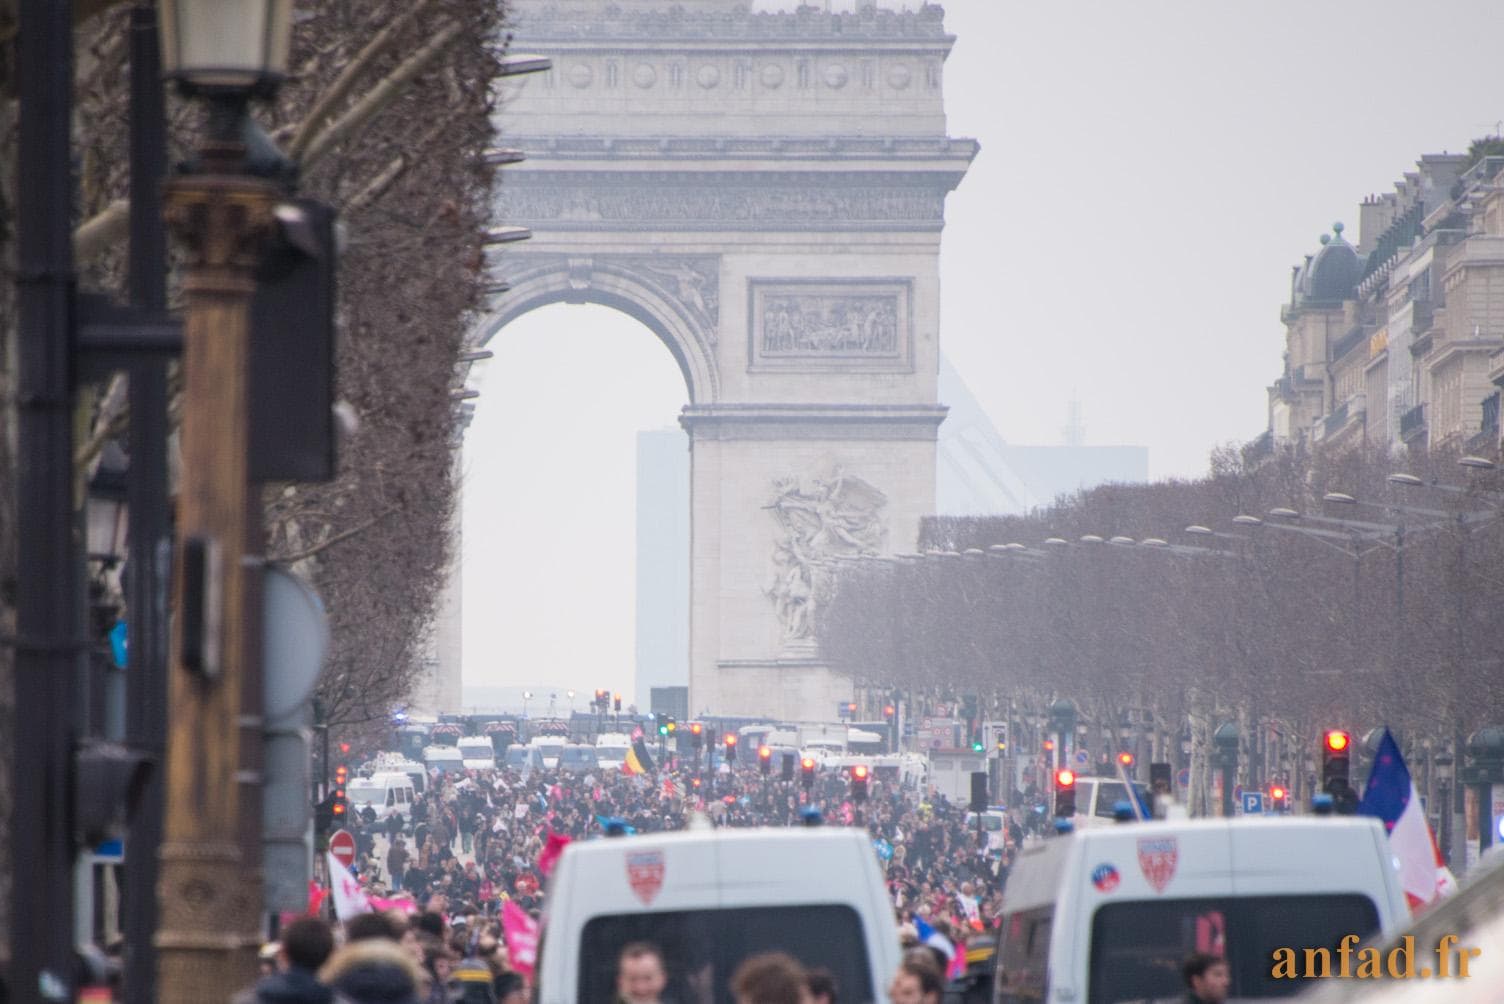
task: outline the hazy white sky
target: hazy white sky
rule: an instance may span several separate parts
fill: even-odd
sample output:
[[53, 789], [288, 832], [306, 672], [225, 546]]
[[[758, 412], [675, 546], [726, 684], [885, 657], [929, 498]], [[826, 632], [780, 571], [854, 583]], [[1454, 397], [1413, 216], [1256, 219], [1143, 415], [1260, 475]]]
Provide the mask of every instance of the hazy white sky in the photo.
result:
[[[948, 206], [942, 265], [942, 345], [1008, 442], [1057, 443], [1071, 396], [1083, 401], [1088, 443], [1146, 444], [1154, 476], [1199, 475], [1213, 445], [1257, 436], [1265, 426], [1265, 390], [1282, 366], [1279, 306], [1288, 296], [1290, 270], [1337, 219], [1357, 238], [1357, 201], [1386, 189], [1424, 153], [1463, 149], [1504, 117], [1504, 11], [1496, 0], [1094, 0], [949, 0], [946, 26], [958, 39], [944, 79], [951, 134], [980, 139], [982, 152]], [[465, 682], [471, 686], [557, 681], [557, 689], [630, 688], [633, 676], [635, 432], [673, 424], [686, 393], [668, 351], [644, 327], [604, 308], [556, 306], [522, 317], [491, 342], [496, 358], [475, 370], [483, 395], [465, 447]]]

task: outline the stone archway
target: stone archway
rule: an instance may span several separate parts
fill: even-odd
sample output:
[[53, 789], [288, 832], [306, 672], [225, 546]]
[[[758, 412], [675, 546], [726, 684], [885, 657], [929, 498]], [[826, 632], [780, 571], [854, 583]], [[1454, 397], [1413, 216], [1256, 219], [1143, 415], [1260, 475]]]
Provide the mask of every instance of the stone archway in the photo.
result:
[[690, 712], [829, 720], [853, 687], [820, 663], [809, 628], [815, 567], [833, 555], [912, 551], [920, 517], [934, 510], [936, 432], [946, 410], [936, 400], [939, 353], [939, 246], [946, 194], [960, 182], [978, 146], [946, 136], [941, 73], [951, 45], [938, 7], [835, 15], [806, 6], [787, 14], [752, 14], [743, 0], [700, 0], [690, 8], [672, 0], [514, 0], [515, 50], [550, 56], [553, 70], [525, 78], [507, 97], [498, 121], [506, 145], [523, 150], [528, 160], [506, 170], [497, 217], [532, 229], [533, 239], [501, 254], [496, 271], [510, 286], [476, 334], [486, 341], [511, 320], [547, 302], [599, 302], [641, 320], [667, 344], [684, 373], [691, 401], [680, 417], [691, 448]]
[[538, 307], [556, 303], [595, 303], [618, 309], [651, 329], [666, 344], [685, 378], [691, 404], [713, 402], [719, 398], [719, 380], [714, 352], [718, 321], [718, 258], [711, 256], [608, 255], [589, 257], [544, 254], [517, 254], [515, 264], [506, 271], [510, 288], [498, 310], [489, 316], [476, 342], [485, 344], [510, 321]]

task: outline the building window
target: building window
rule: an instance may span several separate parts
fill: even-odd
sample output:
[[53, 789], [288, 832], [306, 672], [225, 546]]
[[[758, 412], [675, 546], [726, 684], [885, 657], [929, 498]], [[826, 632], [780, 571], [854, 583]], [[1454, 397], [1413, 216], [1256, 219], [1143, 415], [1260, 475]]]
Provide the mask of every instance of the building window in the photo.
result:
[[607, 89], [614, 89], [618, 86], [619, 76], [619, 64], [614, 60], [606, 62], [605, 75], [605, 85]]

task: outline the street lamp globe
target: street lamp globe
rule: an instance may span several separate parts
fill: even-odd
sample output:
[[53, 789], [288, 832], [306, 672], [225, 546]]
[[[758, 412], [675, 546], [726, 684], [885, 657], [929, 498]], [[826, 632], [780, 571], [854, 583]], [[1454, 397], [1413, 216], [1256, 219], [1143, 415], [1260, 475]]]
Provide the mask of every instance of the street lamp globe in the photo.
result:
[[192, 92], [231, 97], [271, 96], [287, 73], [293, 0], [159, 0], [162, 65], [164, 73]]

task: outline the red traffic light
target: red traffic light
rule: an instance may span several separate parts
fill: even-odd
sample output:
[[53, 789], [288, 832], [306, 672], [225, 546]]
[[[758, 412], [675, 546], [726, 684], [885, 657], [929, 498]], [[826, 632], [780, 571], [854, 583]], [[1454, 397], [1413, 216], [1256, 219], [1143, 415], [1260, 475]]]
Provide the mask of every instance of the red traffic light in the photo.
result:
[[771, 748], [767, 746], [761, 746], [758, 751], [759, 758], [764, 761], [770, 761], [773, 752]]
[[1070, 769], [1063, 768], [1056, 771], [1055, 776], [1055, 780], [1057, 788], [1073, 788], [1076, 780], [1076, 774]]
[[347, 765], [340, 765], [335, 768], [335, 782], [338, 787], [344, 787], [347, 781], [349, 772]]
[[884, 713], [885, 717], [892, 717], [896, 712], [894, 705], [890, 704], [884, 706]]
[[1334, 753], [1345, 752], [1350, 746], [1351, 738], [1348, 732], [1334, 729], [1325, 731], [1324, 738], [1324, 745], [1327, 750]]
[[859, 781], [863, 781], [867, 779], [869, 774], [869, 768], [865, 765], [859, 765], [853, 766], [851, 773], [852, 778]]
[[1277, 801], [1283, 801], [1287, 793], [1283, 786], [1275, 785], [1270, 788], [1269, 794], [1272, 800]]
[[1128, 752], [1120, 752], [1117, 757], [1117, 762], [1126, 767], [1131, 767], [1134, 763], [1134, 757], [1132, 753]]
[[339, 750], [341, 754], [347, 754], [350, 752], [351, 746], [349, 742], [339, 742]]
[[692, 735], [700, 735], [703, 730], [703, 724], [696, 722], [690, 725]]
[[806, 772], [813, 772], [816, 765], [814, 759], [809, 757], [805, 757], [801, 759], [801, 768]]
[[1055, 748], [1055, 742], [1051, 739], [1045, 739], [1043, 745], [1044, 751], [1049, 752], [1053, 752]]
[[736, 733], [727, 733], [724, 737], [724, 745], [729, 747], [737, 745], [738, 740]]

